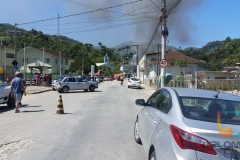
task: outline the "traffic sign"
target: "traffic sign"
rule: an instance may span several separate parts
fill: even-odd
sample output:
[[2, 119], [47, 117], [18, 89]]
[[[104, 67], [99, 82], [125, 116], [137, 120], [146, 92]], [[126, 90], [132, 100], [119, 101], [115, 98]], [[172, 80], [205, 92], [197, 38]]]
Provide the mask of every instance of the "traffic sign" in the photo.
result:
[[166, 68], [168, 65], [168, 61], [165, 59], [161, 59], [159, 62], [159, 66], [162, 68]]
[[16, 60], [13, 60], [12, 63], [13, 66], [16, 67], [18, 63]]

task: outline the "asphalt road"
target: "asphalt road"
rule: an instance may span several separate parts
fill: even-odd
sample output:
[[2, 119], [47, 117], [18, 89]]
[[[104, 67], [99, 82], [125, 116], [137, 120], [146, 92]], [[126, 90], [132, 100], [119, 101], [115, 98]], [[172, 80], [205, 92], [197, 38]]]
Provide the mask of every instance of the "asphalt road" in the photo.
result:
[[[34, 94], [23, 97], [23, 107], [20, 109], [21, 113], [14, 113], [14, 109], [9, 109], [3, 106], [0, 107], [0, 159], [21, 160], [43, 160], [48, 159], [69, 160], [75, 160], [77, 159], [84, 160], [146, 160], [147, 158], [142, 146], [135, 143], [133, 135], [134, 124], [138, 111], [143, 108], [135, 105], [135, 99], [140, 98], [147, 99], [148, 96], [144, 94], [141, 89], [128, 89], [126, 86], [126, 81], [124, 81], [124, 86], [120, 86], [120, 82], [115, 81], [104, 82], [99, 84], [99, 89], [93, 92], [76, 91], [64, 94], [60, 94], [55, 91], [51, 91], [38, 94]], [[56, 111], [59, 95], [62, 95], [63, 106], [65, 114], [57, 116]]]

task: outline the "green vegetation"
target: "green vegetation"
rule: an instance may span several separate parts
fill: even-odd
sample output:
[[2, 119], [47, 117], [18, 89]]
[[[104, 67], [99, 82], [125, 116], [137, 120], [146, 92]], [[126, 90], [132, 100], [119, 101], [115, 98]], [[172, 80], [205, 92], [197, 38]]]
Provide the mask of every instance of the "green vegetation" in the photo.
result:
[[[107, 53], [110, 58], [111, 65], [115, 67], [114, 73], [120, 72], [120, 68], [122, 60], [127, 60], [133, 57], [133, 53], [130, 53], [130, 46], [124, 46], [117, 49], [109, 48], [105, 46], [99, 41], [98, 46], [95, 47], [91, 44], [84, 44], [82, 43], [64, 36], [57, 37], [56, 35], [52, 36], [44, 34], [40, 31], [33, 30], [27, 31], [22, 29], [18, 29], [21, 34], [17, 36], [17, 48], [21, 50], [24, 46], [24, 41], [26, 44], [26, 46], [30, 46], [36, 48], [40, 48], [45, 47], [45, 49], [54, 52], [58, 53], [60, 52], [64, 55], [68, 56], [74, 59], [78, 59], [76, 63], [71, 66], [71, 71], [81, 70], [81, 57], [84, 53], [84, 61], [90, 61], [85, 63], [89, 65], [93, 64], [103, 62], [103, 58]], [[195, 48], [190, 48], [183, 50], [179, 50], [179, 52], [192, 57], [192, 58], [199, 59], [205, 61], [202, 65], [210, 70], [217, 71], [221, 70], [225, 66], [233, 66], [236, 62], [240, 62], [240, 39], [232, 39], [228, 36], [225, 40], [221, 41], [216, 41], [210, 42], [201, 48], [197, 49]], [[7, 24], [0, 24], [0, 40], [5, 40], [7, 46], [14, 47], [14, 40], [13, 33], [9, 33], [7, 34], [6, 30], [14, 30], [14, 26]], [[90, 70], [89, 66], [85, 67]], [[80, 67], [75, 67], [78, 65]]]
[[204, 61], [207, 63], [203, 63], [202, 66], [203, 66], [209, 69], [209, 70], [216, 71], [222, 70], [223, 67], [230, 66], [234, 66], [235, 63], [240, 62], [240, 39], [232, 39], [228, 37], [223, 41], [216, 41], [210, 42], [206, 45], [199, 49], [195, 49], [191, 48], [187, 50], [180, 50], [178, 51], [182, 53], [192, 57], [193, 58], [199, 59]]

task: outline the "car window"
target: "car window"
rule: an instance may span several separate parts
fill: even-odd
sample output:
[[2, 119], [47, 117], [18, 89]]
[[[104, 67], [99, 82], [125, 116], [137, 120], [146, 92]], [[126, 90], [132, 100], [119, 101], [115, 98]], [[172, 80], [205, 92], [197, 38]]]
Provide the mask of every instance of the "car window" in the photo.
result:
[[74, 78], [68, 78], [68, 81], [66, 82], [76, 82], [76, 79]]
[[140, 81], [140, 79], [136, 78], [131, 78], [131, 80], [136, 81]]
[[159, 99], [157, 103], [157, 109], [158, 109], [164, 113], [167, 113], [170, 109], [172, 104], [171, 101], [171, 97], [169, 92], [165, 90], [164, 90], [160, 96], [159, 95]]
[[150, 106], [156, 108], [157, 107], [156, 103], [157, 105], [157, 101], [162, 94], [162, 90], [159, 90], [157, 91], [149, 98], [147, 102], [147, 106]]
[[190, 97], [180, 97], [181, 108], [183, 115], [187, 118], [203, 121], [217, 122], [218, 116], [219, 118], [221, 123], [232, 124], [240, 125], [240, 102], [236, 101], [225, 100], [219, 99], [208, 98]]

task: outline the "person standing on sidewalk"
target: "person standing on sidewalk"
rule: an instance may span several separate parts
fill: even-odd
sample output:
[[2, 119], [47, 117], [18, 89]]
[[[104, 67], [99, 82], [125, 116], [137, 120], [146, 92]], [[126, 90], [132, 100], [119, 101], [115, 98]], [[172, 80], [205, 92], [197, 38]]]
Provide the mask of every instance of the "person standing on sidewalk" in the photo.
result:
[[19, 113], [20, 112], [18, 108], [19, 104], [20, 102], [21, 104], [21, 100], [22, 90], [24, 91], [24, 88], [22, 80], [20, 77], [20, 73], [18, 72], [15, 73], [15, 77], [12, 81], [11, 86], [11, 94], [12, 98], [14, 95], [15, 103], [15, 113]]
[[[21, 98], [22, 100], [23, 93], [26, 97], [26, 87], [27, 89], [26, 81], [23, 77], [23, 74], [20, 74], [20, 78], [22, 79], [24, 90], [22, 90]], [[20, 101], [19, 106], [22, 106], [22, 103]]]

